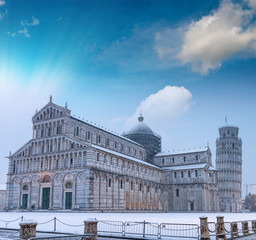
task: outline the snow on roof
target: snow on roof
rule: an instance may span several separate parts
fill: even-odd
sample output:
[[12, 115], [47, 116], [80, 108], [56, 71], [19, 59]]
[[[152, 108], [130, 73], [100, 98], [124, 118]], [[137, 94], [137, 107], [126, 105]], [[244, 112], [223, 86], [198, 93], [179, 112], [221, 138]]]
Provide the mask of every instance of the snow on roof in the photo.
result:
[[155, 157], [168, 156], [183, 154], [192, 153], [206, 152], [208, 149], [208, 147], [202, 147], [197, 148], [191, 148], [180, 150], [181, 149], [171, 151], [163, 152], [156, 154]]
[[122, 135], [115, 132], [113, 132], [110, 130], [100, 126], [92, 123], [92, 122], [90, 123], [87, 121], [79, 119], [73, 116], [69, 116], [73, 119], [77, 121], [79, 121], [86, 124], [99, 129], [110, 134], [123, 139], [130, 142], [135, 144], [141, 147], [145, 148], [144, 146], [126, 137], [125, 137]]
[[180, 170], [195, 169], [201, 169], [206, 167], [207, 163], [203, 163], [201, 164], [195, 164], [183, 165], [168, 167], [163, 167], [164, 170]]
[[6, 184], [0, 184], [0, 190], [6, 190]]
[[216, 172], [216, 170], [212, 165], [211, 167], [210, 165], [209, 170], [215, 170]]
[[102, 151], [104, 151], [117, 156], [124, 158], [140, 163], [154, 168], [160, 169], [162, 169], [158, 167], [145, 161], [141, 160], [138, 159], [124, 154], [116, 152], [117, 151], [108, 150], [110, 149], [105, 148], [92, 144], [91, 145], [92, 147]]

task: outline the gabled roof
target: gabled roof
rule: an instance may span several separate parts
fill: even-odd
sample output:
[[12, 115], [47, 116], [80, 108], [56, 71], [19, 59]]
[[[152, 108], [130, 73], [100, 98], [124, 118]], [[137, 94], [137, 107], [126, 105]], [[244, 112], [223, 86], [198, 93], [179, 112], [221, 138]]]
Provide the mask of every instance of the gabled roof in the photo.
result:
[[51, 102], [49, 102], [42, 108], [38, 111], [36, 111], [36, 112], [32, 118], [33, 121], [37, 121], [37, 117], [41, 115], [46, 109], [50, 107], [51, 108], [53, 108], [63, 112], [65, 116], [66, 115], [70, 116], [71, 110], [70, 110], [65, 107], [63, 107], [54, 103], [50, 101]]
[[164, 170], [183, 170], [198, 169], [204, 169], [207, 165], [207, 163], [203, 163], [201, 164], [191, 164], [183, 165], [168, 167], [163, 167]]
[[181, 149], [166, 152], [162, 152], [155, 155], [155, 157], [169, 156], [178, 155], [192, 153], [197, 153], [206, 152], [210, 149], [207, 147], [204, 147], [200, 148], [193, 148], [185, 149], [179, 150]]
[[30, 140], [27, 142], [21, 147], [12, 154], [11, 157], [13, 157], [19, 152], [26, 148], [33, 140], [32, 138], [31, 140]]
[[99, 150], [109, 153], [113, 155], [128, 159], [136, 162], [139, 163], [155, 168], [160, 170], [161, 168], [158, 167], [145, 161], [129, 156], [112, 150], [105, 148], [92, 144], [91, 145], [92, 147]]
[[[57, 135], [54, 137], [64, 137], [64, 138], [69, 140], [73, 142], [78, 144], [87, 146], [88, 148], [90, 145], [90, 143], [83, 141], [82, 141], [78, 139], [72, 138], [66, 135], [62, 134], [61, 135]], [[38, 139], [32, 139], [30, 140], [20, 148], [11, 155], [11, 157], [15, 157], [16, 154], [20, 152], [24, 149], [29, 145], [35, 141], [39, 141], [37, 140], [43, 141], [49, 138], [42, 138]]]

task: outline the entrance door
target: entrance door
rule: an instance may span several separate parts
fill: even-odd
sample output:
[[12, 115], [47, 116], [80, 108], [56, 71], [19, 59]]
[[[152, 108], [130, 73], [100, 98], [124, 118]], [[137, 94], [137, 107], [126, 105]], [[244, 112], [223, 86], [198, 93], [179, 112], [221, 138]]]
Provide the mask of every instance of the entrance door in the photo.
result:
[[71, 209], [72, 207], [72, 192], [66, 192], [65, 195], [65, 209]]
[[190, 204], [190, 210], [193, 211], [194, 211], [194, 203], [192, 201]]
[[27, 209], [28, 205], [28, 194], [22, 194], [22, 209]]
[[47, 188], [43, 188], [42, 191], [43, 189], [42, 194], [42, 209], [49, 209], [50, 205], [50, 189], [49, 187]]

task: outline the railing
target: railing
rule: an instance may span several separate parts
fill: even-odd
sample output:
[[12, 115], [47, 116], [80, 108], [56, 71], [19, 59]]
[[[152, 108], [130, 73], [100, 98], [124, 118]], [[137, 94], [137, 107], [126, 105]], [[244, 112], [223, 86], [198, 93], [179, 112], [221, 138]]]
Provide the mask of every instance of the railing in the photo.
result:
[[39, 237], [31, 238], [28, 240], [83, 240], [92, 239], [96, 239], [96, 236], [93, 234], [84, 234], [82, 235], [67, 235], [47, 237]]
[[[125, 222], [117, 221], [98, 221], [98, 232], [100, 236], [108, 236], [127, 237], [131, 236], [145, 238], [163, 239], [170, 238], [178, 239], [179, 238], [187, 238], [200, 239], [203, 235], [202, 231], [207, 230], [208, 237], [219, 239], [225, 237], [231, 239], [238, 237], [251, 235], [252, 234], [256, 234], [256, 220], [237, 221], [231, 222], [224, 222], [224, 217], [217, 217], [217, 222], [208, 222], [206, 221], [208, 228], [201, 221], [201, 230], [198, 224], [193, 224], [162, 223], [161, 224], [143, 221], [144, 222], [133, 222], [129, 221]], [[53, 230], [56, 234], [57, 228], [57, 224], [65, 225], [65, 232], [72, 232], [75, 234], [79, 234], [83, 229], [84, 224], [79, 224], [75, 225], [66, 223], [55, 217], [45, 222], [38, 222], [37, 231], [42, 229], [49, 231]], [[12, 220], [0, 220], [3, 223], [7, 226], [18, 221], [22, 221], [26, 218], [22, 217]], [[75, 240], [75, 237], [81, 235], [70, 235], [62, 239], [69, 239], [68, 237], [72, 237], [70, 239]], [[36, 239], [48, 239], [46, 238], [33, 238]], [[200, 229], [202, 235], [200, 237]], [[51, 239], [59, 239], [57, 237]], [[11, 234], [17, 234], [16, 232]], [[67, 228], [69, 227], [73, 230]]]
[[161, 229], [160, 234], [160, 238], [162, 237], [166, 237], [170, 236], [174, 237], [191, 238], [199, 239], [199, 233], [200, 229], [198, 225], [196, 224], [173, 224], [167, 223], [163, 224], [164, 223], [160, 224]]
[[256, 221], [251, 220], [248, 220], [244, 221], [240, 221], [228, 222], [224, 222], [224, 228], [222, 232], [220, 233], [218, 233], [217, 228], [218, 223], [212, 222], [208, 222], [208, 228], [210, 236], [210, 237], [214, 237], [219, 238], [217, 237], [223, 236], [224, 233], [227, 238], [232, 239], [238, 237], [252, 235], [252, 234], [256, 234]]
[[183, 224], [161, 223], [162, 224], [147, 222], [146, 221], [140, 222], [136, 222], [106, 221], [99, 221], [98, 226], [98, 231], [99, 235], [106, 236], [106, 235], [111, 236], [139, 236], [144, 238], [146, 237], [158, 239], [162, 238], [162, 239], [171, 237], [176, 238], [191, 238], [198, 239], [200, 238], [199, 231], [200, 227], [196, 224]]

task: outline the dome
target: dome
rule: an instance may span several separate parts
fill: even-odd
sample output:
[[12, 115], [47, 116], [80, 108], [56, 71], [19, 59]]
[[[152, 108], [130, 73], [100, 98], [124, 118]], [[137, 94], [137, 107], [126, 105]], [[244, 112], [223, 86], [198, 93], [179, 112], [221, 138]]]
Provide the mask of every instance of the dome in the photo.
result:
[[154, 135], [153, 131], [143, 122], [144, 119], [142, 115], [140, 115], [138, 119], [139, 122], [132, 128], [131, 129], [131, 130], [126, 133], [126, 135], [135, 134], [143, 134]]

